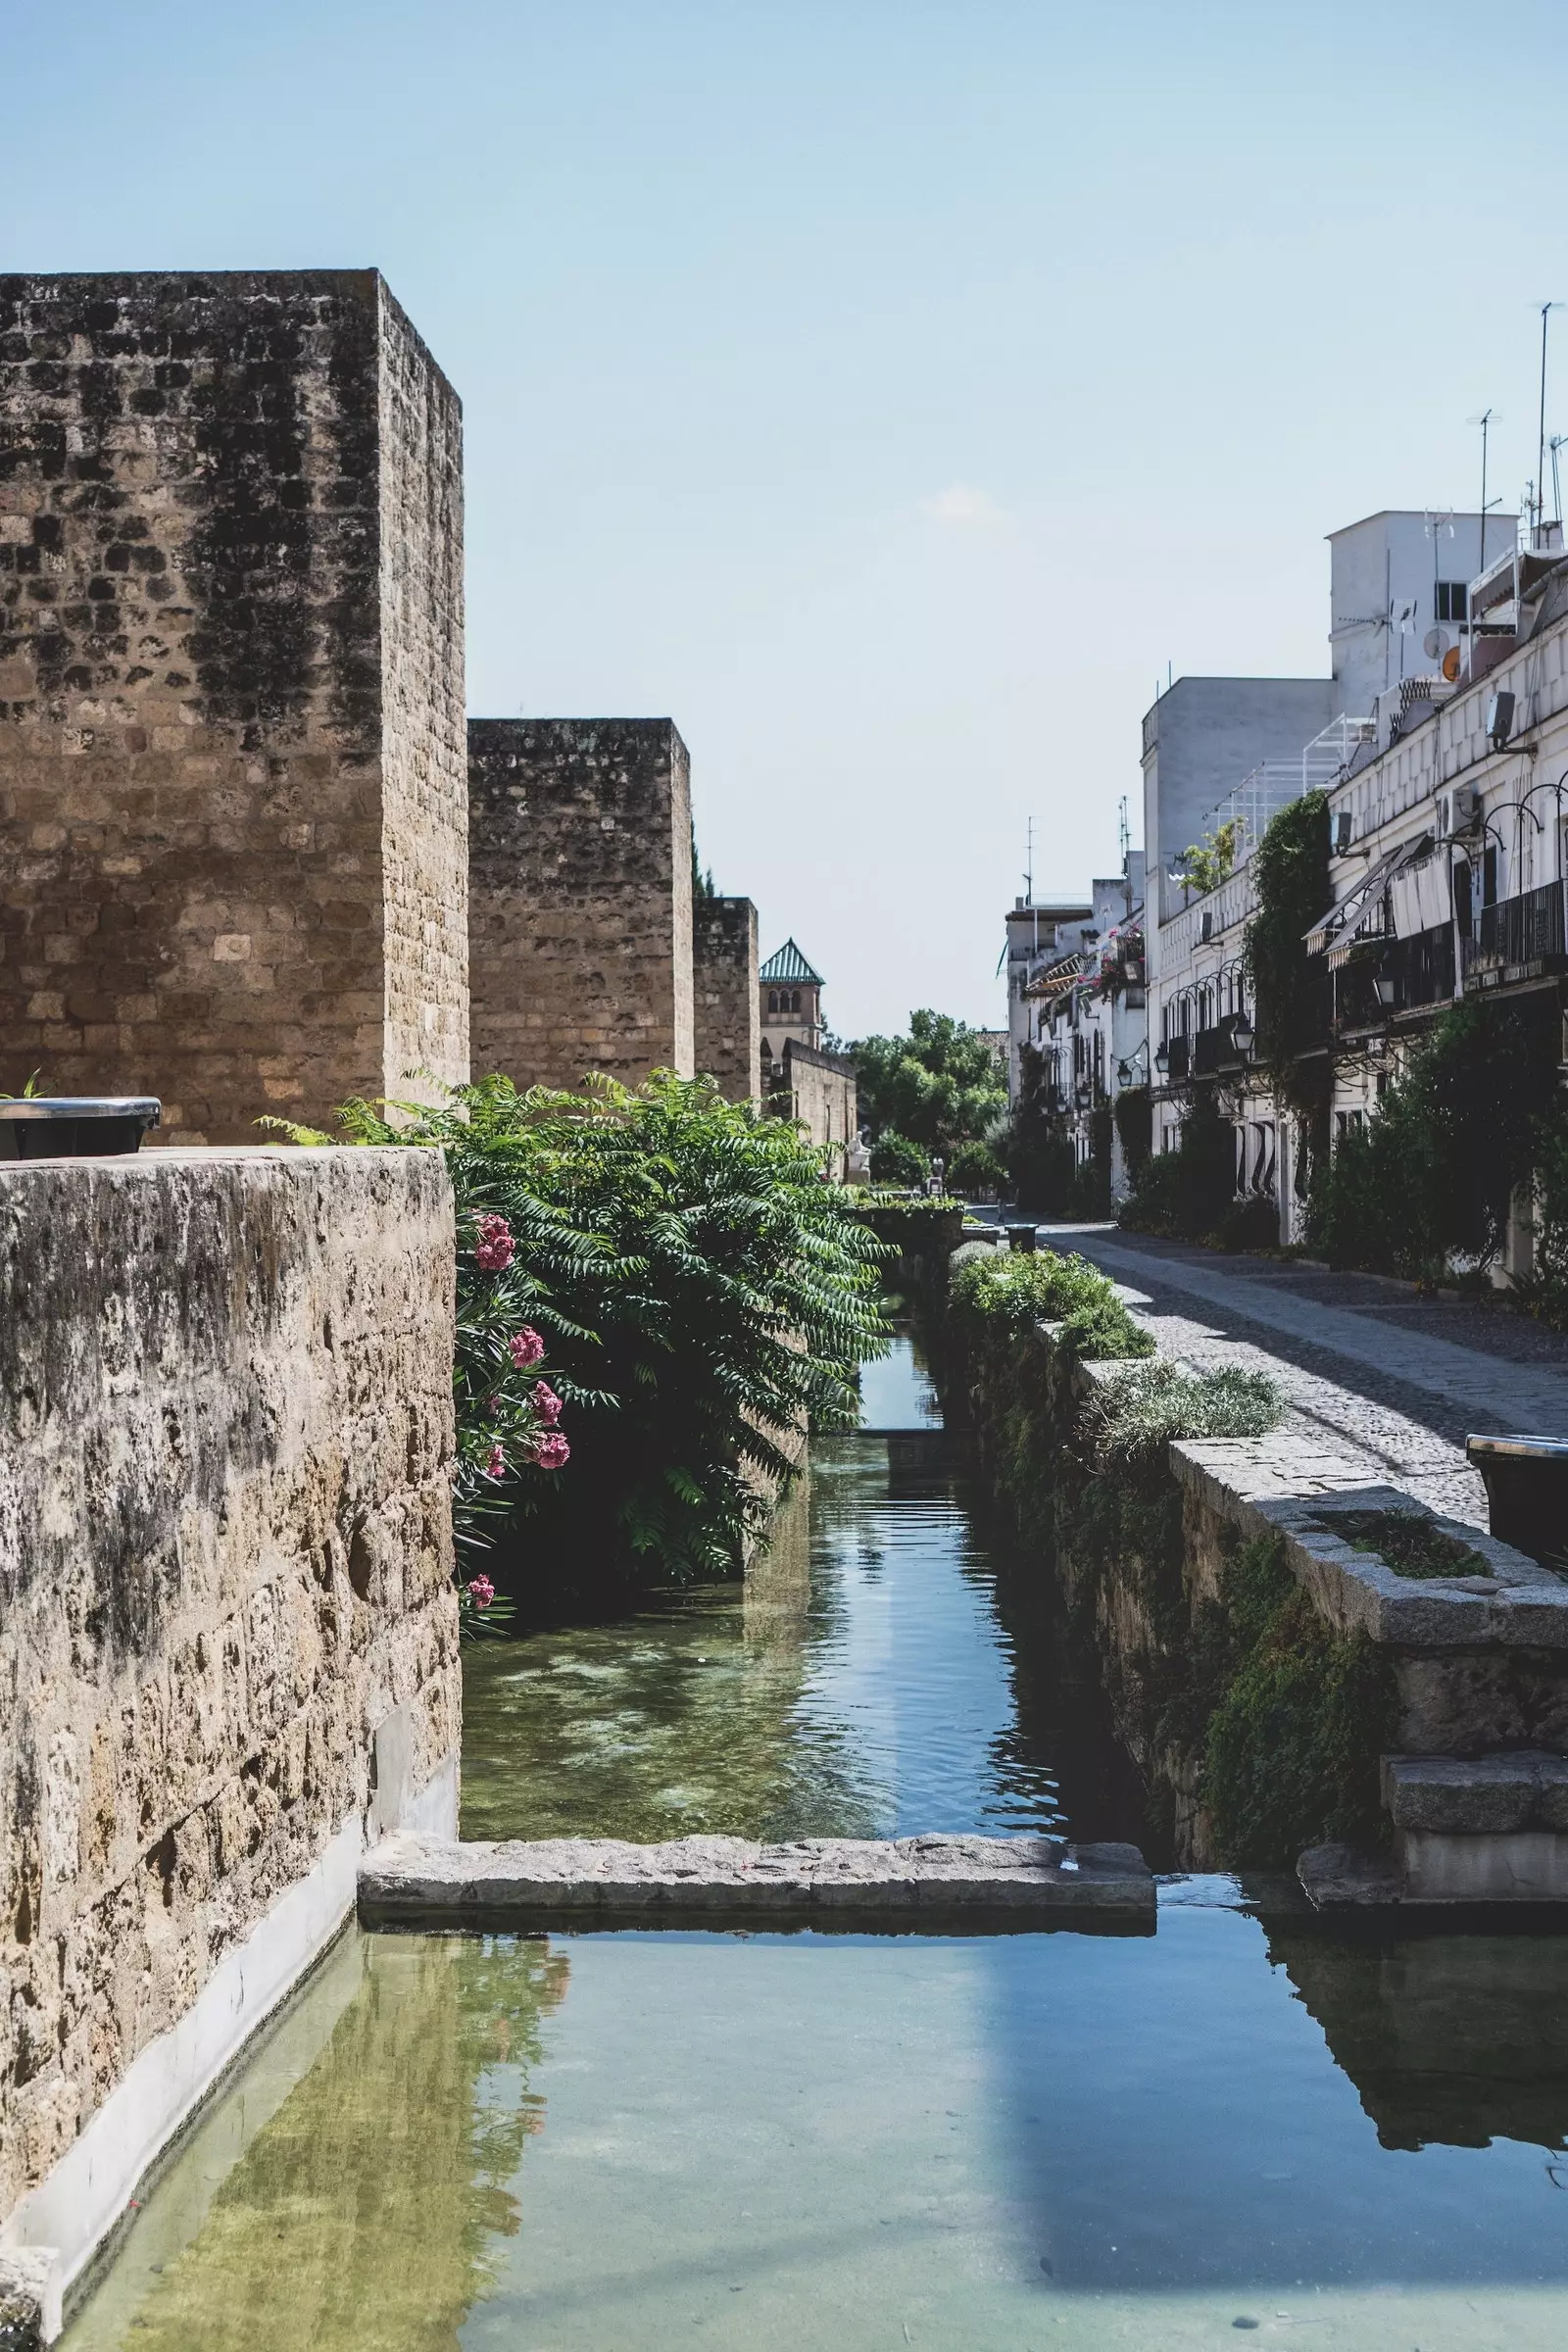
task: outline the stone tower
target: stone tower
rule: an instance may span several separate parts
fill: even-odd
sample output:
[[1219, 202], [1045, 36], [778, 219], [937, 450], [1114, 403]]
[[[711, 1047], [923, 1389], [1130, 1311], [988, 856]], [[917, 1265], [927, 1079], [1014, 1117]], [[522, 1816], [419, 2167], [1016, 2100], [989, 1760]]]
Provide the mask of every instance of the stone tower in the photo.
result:
[[501, 1073], [517, 1083], [576, 1089], [593, 1072], [635, 1084], [658, 1067], [694, 1075], [692, 852], [688, 754], [668, 718], [472, 720], [468, 728], [472, 1031], [475, 1075]]
[[0, 1088], [15, 1091], [35, 1067], [49, 1092], [155, 1093], [165, 1100], [164, 1141], [251, 1142], [268, 1110], [322, 1126], [348, 1095], [416, 1094], [467, 1076], [467, 873], [464, 714], [461, 409], [458, 400], [377, 271], [0, 276]]

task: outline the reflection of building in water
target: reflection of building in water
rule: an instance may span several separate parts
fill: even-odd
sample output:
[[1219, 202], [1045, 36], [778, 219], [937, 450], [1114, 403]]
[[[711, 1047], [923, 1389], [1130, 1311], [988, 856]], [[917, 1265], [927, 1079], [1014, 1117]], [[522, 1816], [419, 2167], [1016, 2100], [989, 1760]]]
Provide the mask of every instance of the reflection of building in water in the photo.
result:
[[[513, 2188], [525, 2139], [545, 2128], [544, 2100], [527, 2093], [527, 2070], [542, 2057], [541, 2024], [565, 1995], [569, 1959], [544, 1941], [368, 1937], [360, 1942], [365, 1977], [317, 2059], [223, 2179], [196, 2234], [150, 2281], [131, 2325], [145, 2352], [254, 2352], [257, 2345], [311, 2347], [311, 2352], [357, 2352], [366, 2345], [451, 2347], [469, 2308], [495, 2285], [500, 2240], [516, 2234], [520, 2219]], [[480, 2080], [504, 2067], [511, 2078], [500, 2097]], [[156, 2229], [159, 2191], [147, 2216]]]
[[1369, 1931], [1353, 1937], [1270, 1926], [1271, 1958], [1282, 1964], [1324, 2034], [1333, 2057], [1351, 2080], [1384, 2146], [1411, 2149], [1434, 2143], [1479, 2148], [1501, 2136], [1558, 2150], [1568, 2145], [1568, 2008], [1564, 2000], [1562, 1936], [1424, 1935], [1385, 1940]]

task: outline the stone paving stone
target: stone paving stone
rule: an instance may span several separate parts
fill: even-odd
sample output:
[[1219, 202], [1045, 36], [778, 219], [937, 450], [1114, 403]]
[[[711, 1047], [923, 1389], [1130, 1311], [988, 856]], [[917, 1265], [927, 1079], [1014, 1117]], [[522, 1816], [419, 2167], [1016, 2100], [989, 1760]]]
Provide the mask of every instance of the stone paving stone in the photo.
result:
[[1079, 1921], [1105, 1914], [1153, 1930], [1154, 1880], [1136, 1846], [1117, 1843], [1072, 1845], [1045, 1838], [930, 1835], [895, 1840], [810, 1839], [768, 1845], [731, 1837], [696, 1837], [650, 1845], [591, 1838], [462, 1842], [406, 1833], [384, 1841], [364, 1858], [359, 1879], [360, 1915], [368, 1925], [438, 1919], [465, 1925], [631, 1922], [677, 1925], [763, 1915], [781, 1925], [811, 1924], [827, 1915], [906, 1923], [916, 1911], [926, 1920], [958, 1913], [1041, 1924], [1056, 1914]]

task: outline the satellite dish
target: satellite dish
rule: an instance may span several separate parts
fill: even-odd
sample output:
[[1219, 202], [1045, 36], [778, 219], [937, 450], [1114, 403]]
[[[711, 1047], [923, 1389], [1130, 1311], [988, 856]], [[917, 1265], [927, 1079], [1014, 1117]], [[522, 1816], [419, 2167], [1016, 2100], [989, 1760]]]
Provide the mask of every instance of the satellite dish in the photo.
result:
[[1449, 648], [1444, 655], [1442, 662], [1442, 673], [1445, 679], [1450, 683], [1457, 680], [1461, 664], [1461, 657], [1459, 648], [1455, 646]]
[[1428, 659], [1436, 661], [1442, 659], [1449, 651], [1450, 641], [1446, 632], [1439, 626], [1434, 626], [1423, 639], [1423, 652]]

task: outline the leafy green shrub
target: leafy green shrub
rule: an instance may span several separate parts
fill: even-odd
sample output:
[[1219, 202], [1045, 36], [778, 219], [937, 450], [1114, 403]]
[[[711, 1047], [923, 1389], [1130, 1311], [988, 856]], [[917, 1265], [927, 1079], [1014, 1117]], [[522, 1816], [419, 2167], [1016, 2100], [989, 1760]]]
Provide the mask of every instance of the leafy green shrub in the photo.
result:
[[954, 1274], [950, 1298], [950, 1317], [960, 1340], [984, 1346], [988, 1332], [1020, 1337], [1044, 1321], [1062, 1323], [1060, 1343], [1069, 1352], [1085, 1358], [1126, 1358], [1152, 1353], [1152, 1337], [1133, 1320], [1109, 1280], [1081, 1257], [1043, 1250], [1032, 1253], [999, 1251], [964, 1263]]
[[1411, 1057], [1369, 1121], [1339, 1139], [1331, 1162], [1317, 1173], [1310, 1198], [1307, 1238], [1336, 1264], [1429, 1280], [1441, 1275], [1454, 1256], [1487, 1259], [1500, 1250], [1512, 1198], [1549, 1154], [1550, 1140], [1560, 1118], [1555, 1086], [1560, 1031], [1554, 1004], [1469, 999], [1450, 1007]]
[[1256, 1438], [1267, 1434], [1282, 1418], [1284, 1399], [1276, 1384], [1265, 1374], [1230, 1367], [1189, 1375], [1168, 1359], [1125, 1372], [1096, 1395], [1089, 1413], [1096, 1456], [1102, 1465], [1136, 1465], [1161, 1458], [1169, 1442], [1200, 1438]]
[[1234, 1126], [1219, 1113], [1211, 1089], [1198, 1089], [1183, 1120], [1177, 1150], [1150, 1158], [1118, 1219], [1127, 1228], [1199, 1241], [1218, 1233], [1236, 1198], [1236, 1147]]
[[[858, 1416], [857, 1364], [885, 1347], [878, 1265], [886, 1251], [794, 1126], [722, 1100], [712, 1082], [658, 1073], [636, 1091], [601, 1081], [581, 1095], [517, 1089], [498, 1077], [457, 1091], [437, 1109], [402, 1104], [399, 1127], [360, 1102], [340, 1113], [352, 1139], [378, 1145], [429, 1144], [442, 1150], [457, 1192], [460, 1239], [483, 1216], [503, 1220], [514, 1249], [509, 1269], [531, 1325], [546, 1336], [573, 1431], [570, 1461], [547, 1477], [506, 1451], [508, 1527], [493, 1531], [496, 1559], [537, 1605], [550, 1593], [732, 1574], [766, 1521], [768, 1488], [789, 1479], [796, 1432], [852, 1426]], [[484, 1384], [459, 1377], [460, 1445], [470, 1451]]]
[[1278, 1247], [1280, 1238], [1279, 1206], [1271, 1195], [1255, 1195], [1245, 1200], [1233, 1200], [1224, 1212], [1219, 1225], [1219, 1238], [1224, 1250], [1235, 1252], [1265, 1250]]
[[1340, 1636], [1323, 1619], [1290, 1574], [1281, 1539], [1268, 1537], [1241, 1546], [1222, 1579], [1220, 1607], [1207, 1626], [1208, 1667], [1223, 1686], [1206, 1730], [1200, 1791], [1213, 1816], [1219, 1851], [1232, 1867], [1292, 1867], [1302, 1849], [1329, 1838], [1377, 1846], [1388, 1835], [1380, 1797], [1379, 1761], [1395, 1736], [1396, 1697], [1392, 1661], [1363, 1635]]
[[945, 1182], [953, 1193], [964, 1198], [995, 1198], [1004, 1181], [1005, 1172], [1000, 1159], [986, 1143], [971, 1142], [960, 1146], [948, 1163]]
[[922, 1147], [904, 1135], [890, 1131], [880, 1136], [870, 1147], [870, 1172], [873, 1182], [879, 1185], [922, 1187], [931, 1173], [930, 1155]]
[[1048, 1065], [1038, 1049], [1027, 1045], [1020, 1050], [1020, 1088], [1006, 1130], [1004, 1157], [1020, 1210], [1041, 1218], [1069, 1213], [1071, 1193], [1076, 1177], [1075, 1152], [1062, 1113], [1054, 1107]]
[[1115, 1100], [1113, 1113], [1116, 1132], [1121, 1144], [1124, 1163], [1130, 1184], [1137, 1185], [1151, 1159], [1152, 1148], [1152, 1102], [1151, 1090], [1147, 1085], [1122, 1088]]

